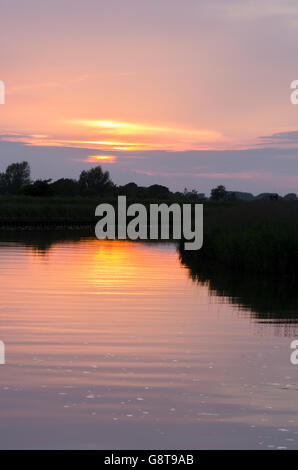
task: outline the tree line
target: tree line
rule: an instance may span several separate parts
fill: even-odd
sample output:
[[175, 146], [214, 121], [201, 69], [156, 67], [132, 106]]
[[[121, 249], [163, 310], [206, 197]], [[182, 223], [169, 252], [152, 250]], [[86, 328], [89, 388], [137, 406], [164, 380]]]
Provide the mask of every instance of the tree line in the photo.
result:
[[[114, 184], [108, 171], [103, 171], [100, 165], [87, 170], [82, 171], [78, 180], [69, 178], [61, 178], [55, 181], [51, 179], [38, 179], [34, 181], [31, 180], [31, 171], [28, 162], [24, 162], [11, 164], [7, 167], [5, 172], [0, 173], [0, 195], [21, 195], [35, 197], [66, 196], [101, 197], [110, 197], [120, 195], [125, 195], [128, 197], [138, 199], [172, 199], [170, 198], [196, 200], [204, 198], [204, 195], [199, 193], [194, 189], [190, 191], [186, 188], [181, 192], [171, 192], [168, 187], [162, 185], [156, 184], [147, 187], [139, 186], [133, 182], [120, 186]], [[228, 193], [223, 186], [219, 186], [211, 191], [211, 199], [216, 200], [226, 200]]]

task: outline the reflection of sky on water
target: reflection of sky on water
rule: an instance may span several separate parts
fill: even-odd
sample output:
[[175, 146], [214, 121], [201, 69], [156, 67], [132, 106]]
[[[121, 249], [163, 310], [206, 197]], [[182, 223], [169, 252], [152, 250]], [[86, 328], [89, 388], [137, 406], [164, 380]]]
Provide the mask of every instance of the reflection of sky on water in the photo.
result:
[[277, 325], [259, 324], [249, 310], [239, 312], [239, 307], [230, 303], [227, 298], [210, 294], [208, 286], [192, 282], [186, 269], [180, 264], [174, 245], [90, 240], [55, 243], [47, 250], [39, 251], [29, 245], [6, 243], [0, 244], [1, 322], [1, 338], [6, 344], [6, 365], [0, 368], [0, 432], [2, 448], [261, 448], [298, 448], [296, 368], [290, 364], [290, 338], [276, 334]]

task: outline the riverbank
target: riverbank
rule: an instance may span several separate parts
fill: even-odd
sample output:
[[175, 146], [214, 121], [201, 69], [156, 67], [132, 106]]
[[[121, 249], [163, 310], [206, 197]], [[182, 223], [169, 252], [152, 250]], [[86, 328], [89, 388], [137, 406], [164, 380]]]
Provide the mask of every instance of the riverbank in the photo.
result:
[[229, 269], [236, 271], [297, 277], [298, 273], [298, 205], [296, 201], [274, 201], [263, 203], [252, 202], [225, 208], [222, 207], [220, 211], [209, 213], [209, 217], [205, 217], [204, 234], [204, 241], [202, 249], [194, 252], [183, 251], [183, 246], [180, 246], [180, 255], [186, 264], [199, 267], [209, 267]]
[[[239, 272], [266, 273], [296, 277], [298, 273], [298, 201], [293, 201], [211, 202], [204, 202], [204, 240], [202, 249], [195, 251], [184, 251], [182, 245], [179, 249], [181, 255], [187, 263], [188, 259], [194, 266], [204, 266], [216, 265]], [[4, 233], [8, 231], [39, 231], [62, 230], [73, 232], [86, 228], [93, 237], [95, 225], [98, 219], [94, 214], [96, 206], [103, 202], [109, 203], [117, 207], [117, 198], [106, 199], [77, 197], [64, 198], [1, 197], [0, 202], [0, 231]], [[151, 203], [182, 204], [180, 200], [133, 200], [127, 199], [128, 204], [135, 202], [141, 203], [148, 207]]]
[[[0, 196], [0, 230], [4, 229], [9, 226], [14, 227], [23, 228], [27, 226], [32, 226], [51, 227], [55, 225], [60, 226], [94, 226], [98, 218], [94, 216], [97, 204], [106, 203], [113, 205], [116, 210], [118, 203], [117, 196], [108, 198], [93, 197], [91, 198], [76, 196], [72, 197], [41, 197], [19, 196]], [[240, 214], [248, 214], [257, 207], [260, 214], [260, 208], [263, 208], [261, 217], [271, 217], [273, 212], [277, 209], [282, 209], [295, 206], [298, 214], [298, 202], [294, 201], [264, 202], [250, 202], [232, 201], [216, 202], [208, 200], [188, 200], [176, 198], [154, 199], [139, 199], [127, 197], [127, 205], [134, 203], [139, 203], [148, 208], [150, 204], [159, 204], [164, 203], [168, 205], [175, 203], [182, 204], [196, 204], [200, 203], [204, 205], [204, 216], [205, 226], [221, 224], [223, 219], [228, 218], [235, 218], [233, 211], [237, 213], [237, 221]]]
[[[98, 205], [102, 203], [110, 204], [114, 207], [116, 212], [118, 207], [118, 197], [102, 198], [90, 198], [77, 196], [73, 197], [51, 197], [7, 196], [0, 198], [0, 230], [5, 230], [18, 229], [22, 230], [29, 229], [40, 229], [45, 230], [59, 227], [70, 229], [80, 227], [94, 227], [99, 218], [95, 216], [95, 210]], [[151, 204], [159, 204], [164, 203], [169, 205], [175, 203], [182, 205], [186, 201], [179, 199], [165, 199], [161, 200], [153, 199], [143, 199], [127, 198], [127, 206], [133, 203], [139, 203], [143, 205], [148, 209]], [[190, 200], [189, 203], [195, 202]]]

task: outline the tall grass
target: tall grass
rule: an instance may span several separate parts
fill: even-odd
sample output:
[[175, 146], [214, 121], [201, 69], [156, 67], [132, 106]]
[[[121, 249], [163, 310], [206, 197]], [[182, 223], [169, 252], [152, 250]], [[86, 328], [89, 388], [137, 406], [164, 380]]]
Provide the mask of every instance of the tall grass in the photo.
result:
[[190, 260], [198, 265], [205, 266], [217, 264], [234, 270], [261, 273], [272, 273], [295, 276], [298, 274], [298, 203], [295, 201], [263, 202], [242, 203], [227, 207], [222, 207], [217, 211], [213, 208], [205, 215], [204, 240], [202, 249], [196, 252], [187, 252], [183, 250], [183, 243], [180, 247], [180, 252], [186, 262]]

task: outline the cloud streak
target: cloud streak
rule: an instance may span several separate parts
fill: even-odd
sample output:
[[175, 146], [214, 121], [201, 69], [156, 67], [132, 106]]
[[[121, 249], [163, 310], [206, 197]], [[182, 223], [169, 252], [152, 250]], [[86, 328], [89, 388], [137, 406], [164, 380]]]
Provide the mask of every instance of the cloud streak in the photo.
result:
[[225, 150], [171, 151], [157, 150], [115, 151], [111, 154], [107, 149], [98, 153], [94, 153], [92, 148], [32, 146], [17, 142], [0, 141], [1, 166], [0, 171], [4, 170], [7, 165], [13, 162], [27, 160], [32, 168], [32, 174], [34, 178], [49, 178], [72, 177], [77, 178], [82, 170], [98, 164], [105, 168], [110, 169], [112, 177], [116, 184], [125, 184], [133, 180], [141, 185], [164, 184], [174, 190], [183, 190], [185, 186], [198, 189], [202, 192], [209, 193], [210, 189], [219, 184], [224, 184], [228, 189], [258, 193], [266, 191], [284, 193], [298, 191], [298, 176], [297, 163], [298, 153], [296, 149], [272, 148], [256, 148], [229, 151]]

